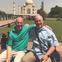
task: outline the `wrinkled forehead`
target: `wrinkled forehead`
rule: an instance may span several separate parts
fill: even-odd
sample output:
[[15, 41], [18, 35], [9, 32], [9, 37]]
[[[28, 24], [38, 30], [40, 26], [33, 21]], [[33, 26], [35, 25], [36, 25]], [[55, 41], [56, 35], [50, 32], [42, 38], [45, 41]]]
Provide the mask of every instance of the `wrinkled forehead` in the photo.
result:
[[23, 18], [19, 17], [17, 19], [16, 17], [16, 22], [23, 22]]
[[36, 15], [34, 19], [37, 20], [43, 20], [43, 17], [39, 15]]

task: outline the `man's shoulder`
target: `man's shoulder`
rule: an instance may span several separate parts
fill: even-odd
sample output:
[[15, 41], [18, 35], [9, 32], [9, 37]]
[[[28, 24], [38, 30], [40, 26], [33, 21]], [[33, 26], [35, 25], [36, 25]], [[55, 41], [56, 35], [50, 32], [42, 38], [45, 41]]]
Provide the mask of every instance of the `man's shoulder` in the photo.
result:
[[15, 31], [14, 27], [11, 31], [10, 29], [9, 35], [12, 35]]
[[16, 26], [14, 26], [10, 31], [9, 33], [17, 31], [16, 30]]
[[54, 32], [45, 26], [43, 27], [45, 30], [46, 31], [50, 34], [54, 34], [52, 33]]

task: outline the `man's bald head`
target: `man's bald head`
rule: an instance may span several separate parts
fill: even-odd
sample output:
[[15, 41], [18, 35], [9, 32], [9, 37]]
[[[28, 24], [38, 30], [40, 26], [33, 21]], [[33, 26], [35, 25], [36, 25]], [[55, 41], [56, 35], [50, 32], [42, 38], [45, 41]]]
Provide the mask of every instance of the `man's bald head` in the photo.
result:
[[16, 17], [16, 22], [21, 22], [22, 23], [23, 22], [23, 18], [22, 17], [18, 17], [17, 19]]
[[18, 17], [17, 19], [16, 17], [16, 22], [15, 22], [17, 30], [23, 29], [22, 28], [23, 22], [23, 18], [22, 17]]

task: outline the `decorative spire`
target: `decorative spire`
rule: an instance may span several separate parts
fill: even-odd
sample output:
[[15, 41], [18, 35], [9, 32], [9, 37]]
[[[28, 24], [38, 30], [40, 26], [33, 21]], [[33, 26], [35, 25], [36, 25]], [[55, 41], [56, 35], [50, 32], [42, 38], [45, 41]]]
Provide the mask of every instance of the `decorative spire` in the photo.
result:
[[16, 14], [15, 9], [15, 0], [13, 0], [13, 14], [15, 15]]
[[44, 2], [42, 0], [41, 5], [42, 10], [44, 10]]

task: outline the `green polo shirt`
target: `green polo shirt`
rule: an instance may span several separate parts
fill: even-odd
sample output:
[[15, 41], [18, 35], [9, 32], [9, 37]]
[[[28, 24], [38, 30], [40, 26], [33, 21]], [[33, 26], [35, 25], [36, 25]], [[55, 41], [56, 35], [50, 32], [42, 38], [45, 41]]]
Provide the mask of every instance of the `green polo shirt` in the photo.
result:
[[24, 25], [22, 29], [23, 30], [21, 30], [18, 32], [17, 33], [15, 26], [14, 28], [9, 34], [8, 42], [8, 46], [12, 46], [12, 50], [17, 51], [23, 51], [27, 49], [27, 45], [29, 40], [29, 29], [33, 27], [34, 26], [28, 26]]

